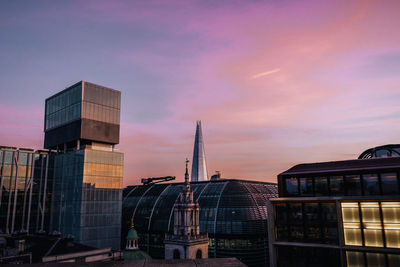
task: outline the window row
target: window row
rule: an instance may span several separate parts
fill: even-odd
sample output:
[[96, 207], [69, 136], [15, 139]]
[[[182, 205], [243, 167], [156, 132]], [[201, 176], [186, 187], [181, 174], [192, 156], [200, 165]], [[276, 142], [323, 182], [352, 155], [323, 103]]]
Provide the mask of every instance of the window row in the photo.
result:
[[336, 204], [331, 202], [323, 203], [303, 202], [305, 203], [279, 203], [274, 205], [275, 211], [275, 233], [277, 241], [295, 241], [315, 243], [320, 243], [337, 244], [338, 242], [337, 217]]
[[345, 202], [341, 204], [342, 206], [342, 215], [344, 232], [345, 244], [355, 246], [385, 247], [390, 248], [400, 248], [400, 202]]
[[83, 105], [82, 112], [82, 117], [87, 119], [105, 122], [115, 124], [119, 124], [120, 122], [120, 110], [115, 108], [105, 106], [93, 103], [83, 101]]
[[74, 104], [64, 108], [46, 116], [46, 121], [45, 126], [46, 124], [46, 130], [56, 127], [75, 120], [79, 119], [81, 115], [81, 102]]
[[121, 96], [120, 92], [99, 86], [93, 84], [85, 83], [84, 97], [84, 101], [86, 101], [99, 104], [105, 106], [107, 106], [115, 108], [120, 109]]
[[284, 181], [283, 196], [343, 196], [378, 195], [399, 194], [399, 187], [398, 176], [396, 172], [390, 172], [388, 173], [378, 173], [358, 175], [332, 176], [310, 177], [301, 177], [285, 178]]
[[383, 267], [396, 267], [400, 266], [400, 254], [388, 254], [380, 253], [364, 252], [350, 251], [346, 251], [346, 259], [348, 267], [378, 267], [376, 266]]
[[92, 176], [99, 176], [118, 177], [122, 177], [123, 175], [123, 166], [119, 165], [102, 164], [92, 163], [85, 163], [84, 168], [84, 175], [87, 176], [87, 175]]
[[56, 96], [51, 98], [46, 101], [46, 115], [48, 115], [63, 109], [67, 107], [80, 102], [82, 93], [81, 92], [81, 86], [80, 84]]

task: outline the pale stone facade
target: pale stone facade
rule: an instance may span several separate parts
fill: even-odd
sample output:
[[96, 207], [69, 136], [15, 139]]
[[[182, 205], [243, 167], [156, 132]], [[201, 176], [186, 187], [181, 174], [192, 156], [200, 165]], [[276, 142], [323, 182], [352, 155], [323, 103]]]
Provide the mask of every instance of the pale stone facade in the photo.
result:
[[199, 205], [193, 198], [193, 192], [191, 191], [187, 166], [188, 164], [188, 159], [186, 162], [185, 185], [184, 189], [180, 195], [178, 200], [174, 207], [174, 234], [166, 234], [164, 242], [165, 244], [165, 259], [185, 259], [208, 258], [208, 234], [200, 234], [199, 221]]

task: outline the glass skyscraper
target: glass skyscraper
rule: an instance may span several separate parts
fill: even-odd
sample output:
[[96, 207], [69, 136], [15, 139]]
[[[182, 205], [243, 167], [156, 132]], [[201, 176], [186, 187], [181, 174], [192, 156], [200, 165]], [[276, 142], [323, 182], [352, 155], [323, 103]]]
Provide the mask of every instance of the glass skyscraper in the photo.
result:
[[123, 161], [123, 154], [115, 149], [114, 145], [119, 143], [120, 100], [121, 93], [115, 90], [83, 81], [82, 81], [46, 99], [44, 148], [53, 149], [58, 153], [55, 157], [55, 169], [50, 228], [60, 232], [64, 236], [72, 235], [77, 242], [100, 248], [112, 247], [114, 249], [120, 249]]

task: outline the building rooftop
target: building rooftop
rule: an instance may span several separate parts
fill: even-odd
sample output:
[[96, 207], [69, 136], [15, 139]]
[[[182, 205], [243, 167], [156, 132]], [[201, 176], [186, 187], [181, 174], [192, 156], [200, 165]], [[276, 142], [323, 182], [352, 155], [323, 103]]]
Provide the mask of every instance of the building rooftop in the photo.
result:
[[[208, 267], [212, 266], [225, 267], [243, 267], [247, 266], [235, 258], [210, 258], [208, 259], [167, 260], [143, 260], [121, 261], [95, 262], [91, 263], [64, 263], [61, 265], [66, 267], [73, 266], [86, 266], [90, 267], [94, 266], [105, 267], [118, 266], [131, 267], [148, 267], [159, 266], [165, 267], [169, 266], [174, 267]], [[53, 263], [43, 263], [41, 264], [34, 264], [28, 266], [40, 266], [50, 267], [54, 266], [57, 267], [61, 264]], [[29, 265], [19, 265], [22, 266], [27, 266]]]
[[385, 158], [357, 159], [355, 160], [333, 161], [329, 162], [309, 163], [295, 165], [295, 166], [280, 174], [278, 176], [289, 175], [319, 173], [331, 172], [354, 171], [360, 170], [377, 169], [396, 168], [400, 167], [400, 157], [387, 157]]

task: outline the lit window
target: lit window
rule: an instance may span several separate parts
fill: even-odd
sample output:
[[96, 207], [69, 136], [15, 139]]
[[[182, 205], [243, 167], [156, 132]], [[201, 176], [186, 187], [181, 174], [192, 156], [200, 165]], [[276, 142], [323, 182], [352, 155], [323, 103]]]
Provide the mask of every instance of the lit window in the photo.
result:
[[346, 252], [347, 266], [350, 267], [363, 267], [365, 266], [364, 261], [364, 256], [362, 252], [358, 252], [348, 251]]

